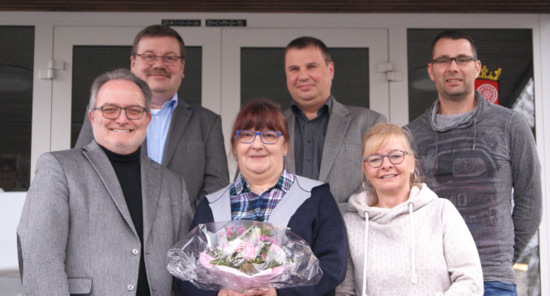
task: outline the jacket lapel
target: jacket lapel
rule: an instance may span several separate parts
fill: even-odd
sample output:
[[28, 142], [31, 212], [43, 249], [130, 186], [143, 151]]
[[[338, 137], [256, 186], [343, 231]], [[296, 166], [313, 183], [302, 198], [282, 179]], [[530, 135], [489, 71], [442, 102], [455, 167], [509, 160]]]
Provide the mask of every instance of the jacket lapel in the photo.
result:
[[143, 220], [144, 242], [148, 241], [155, 218], [159, 200], [161, 187], [161, 177], [160, 166], [152, 166], [151, 164], [152, 160], [143, 155], [141, 157], [141, 179], [142, 189], [143, 211]]
[[285, 167], [289, 172], [294, 173], [295, 173], [295, 166], [294, 157], [292, 157], [294, 154], [294, 146], [295, 141], [294, 137], [295, 129], [295, 118], [294, 114], [290, 108], [284, 112], [287, 119], [288, 128], [289, 132], [290, 143], [289, 146], [289, 156], [288, 154], [285, 160]]
[[342, 104], [338, 102], [334, 99], [331, 113], [329, 119], [323, 151], [321, 166], [319, 176], [319, 180], [325, 182], [333, 165], [338, 152], [343, 144], [343, 141], [346, 134], [352, 118], [351, 118], [349, 110]]
[[126, 222], [137, 236], [137, 234], [123, 194], [115, 172], [108, 158], [95, 141], [84, 147], [83, 154], [91, 164], [104, 185], [106, 189], [118, 210]]
[[178, 104], [174, 110], [172, 116], [168, 132], [163, 155], [162, 165], [167, 166], [168, 162], [172, 157], [175, 152], [177, 144], [180, 143], [180, 139], [182, 136], [189, 122], [192, 115], [192, 111], [188, 102], [178, 98]]

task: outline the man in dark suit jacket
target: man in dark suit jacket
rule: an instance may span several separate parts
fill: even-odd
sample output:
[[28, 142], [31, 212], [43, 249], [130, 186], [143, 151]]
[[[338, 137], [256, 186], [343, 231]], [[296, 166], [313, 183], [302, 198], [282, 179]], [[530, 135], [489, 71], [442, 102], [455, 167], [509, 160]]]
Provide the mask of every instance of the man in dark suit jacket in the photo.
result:
[[284, 111], [288, 121], [290, 136], [290, 151], [294, 151], [294, 158], [287, 158], [285, 164], [287, 169], [299, 175], [329, 183], [332, 192], [341, 210], [344, 211], [347, 201], [352, 194], [360, 190], [363, 178], [362, 167], [362, 140], [364, 135], [375, 123], [386, 122], [385, 116], [365, 108], [353, 106], [346, 106], [338, 102], [331, 94], [331, 86], [334, 75], [334, 64], [331, 59], [329, 51], [325, 44], [320, 40], [312, 37], [301, 37], [292, 41], [287, 45], [285, 55], [285, 70], [288, 89], [293, 99], [290, 109]]
[[[142, 152], [157, 162], [184, 177], [192, 206], [195, 207], [203, 196], [216, 191], [229, 184], [229, 177], [220, 116], [205, 108], [190, 103], [178, 97], [177, 91], [184, 77], [185, 55], [185, 46], [182, 38], [177, 32], [169, 27], [160, 25], [152, 25], [139, 32], [134, 39], [131, 58], [131, 71], [136, 75], [146, 81], [151, 89], [153, 94], [151, 105], [153, 117], [152, 121], [147, 130], [147, 141], [143, 143]], [[89, 143], [92, 139], [91, 126], [86, 117], [75, 147], [81, 147]]]
[[187, 233], [193, 215], [183, 178], [141, 154], [140, 147], [146, 135], [147, 126], [151, 119], [150, 109], [151, 93], [146, 83], [124, 68], [102, 75], [94, 81], [89, 107], [89, 117], [92, 127], [94, 139], [86, 146], [69, 150], [45, 153], [38, 159], [36, 174], [27, 195], [20, 222], [17, 231], [21, 278], [26, 295], [67, 295], [71, 294], [100, 295], [173, 295], [173, 278], [166, 269], [168, 249]]

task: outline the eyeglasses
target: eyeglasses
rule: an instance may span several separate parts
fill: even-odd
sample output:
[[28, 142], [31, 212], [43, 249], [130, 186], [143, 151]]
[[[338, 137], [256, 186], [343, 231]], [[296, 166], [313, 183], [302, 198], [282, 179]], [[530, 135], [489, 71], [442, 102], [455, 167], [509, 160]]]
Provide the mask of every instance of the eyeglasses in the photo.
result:
[[148, 64], [153, 64], [158, 60], [156, 59], [161, 58], [162, 62], [167, 65], [171, 65], [175, 64], [178, 60], [182, 60], [184, 59], [180, 56], [171, 55], [165, 56], [158, 56], [150, 54], [137, 54], [137, 53], [134, 55], [138, 56], [143, 59], [144, 62]]
[[471, 56], [459, 56], [454, 58], [446, 57], [442, 57], [432, 60], [431, 63], [437, 65], [450, 65], [452, 62], [454, 60], [458, 66], [462, 66], [467, 64], [471, 61], [475, 61], [477, 59]]
[[392, 150], [394, 151], [390, 151], [390, 153], [385, 155], [373, 154], [369, 156], [364, 158], [364, 162], [365, 162], [372, 168], [378, 168], [382, 165], [384, 157], [387, 157], [390, 162], [391, 163], [395, 165], [402, 163], [404, 159], [406, 154], [409, 154], [405, 151], [399, 150]]
[[253, 142], [255, 140], [256, 136], [260, 136], [262, 143], [270, 145], [275, 144], [278, 142], [278, 138], [282, 135], [280, 132], [274, 131], [265, 131], [259, 132], [248, 130], [237, 130], [236, 133], [239, 142], [243, 143], [244, 144], [249, 144]]
[[142, 118], [144, 113], [147, 109], [143, 107], [139, 106], [122, 107], [111, 105], [104, 105], [106, 106], [97, 107], [92, 110], [101, 110], [103, 115], [107, 119], [117, 119], [121, 113], [121, 109], [125, 109], [126, 117], [131, 120], [138, 120]]

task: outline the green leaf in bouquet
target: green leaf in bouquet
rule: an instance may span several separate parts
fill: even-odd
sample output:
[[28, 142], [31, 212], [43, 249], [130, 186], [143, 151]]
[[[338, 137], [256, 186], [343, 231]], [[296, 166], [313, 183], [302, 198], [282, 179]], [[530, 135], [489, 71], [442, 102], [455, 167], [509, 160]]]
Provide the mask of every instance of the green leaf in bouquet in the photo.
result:
[[247, 263], [242, 264], [239, 268], [242, 272], [249, 275], [253, 275], [257, 273], [258, 273], [258, 271], [253, 263], [251, 263], [247, 262]]

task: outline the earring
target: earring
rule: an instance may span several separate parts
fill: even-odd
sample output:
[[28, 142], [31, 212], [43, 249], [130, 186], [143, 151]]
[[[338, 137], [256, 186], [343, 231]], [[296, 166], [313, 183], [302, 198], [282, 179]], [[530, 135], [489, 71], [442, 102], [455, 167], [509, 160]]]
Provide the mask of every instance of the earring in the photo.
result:
[[415, 170], [410, 176], [409, 182], [411, 186], [418, 182], [419, 176], [418, 172]]

